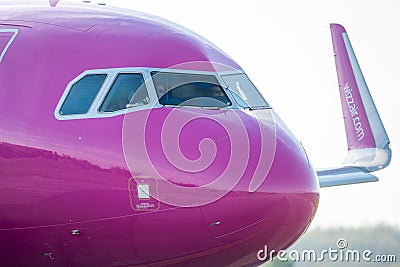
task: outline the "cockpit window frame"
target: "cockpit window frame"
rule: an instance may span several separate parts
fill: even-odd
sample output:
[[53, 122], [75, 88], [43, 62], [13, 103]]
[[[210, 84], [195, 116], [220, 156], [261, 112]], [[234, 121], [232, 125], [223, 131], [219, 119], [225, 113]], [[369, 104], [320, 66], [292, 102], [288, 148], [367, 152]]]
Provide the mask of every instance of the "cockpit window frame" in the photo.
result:
[[17, 29], [0, 29], [0, 33], [11, 33], [12, 35], [13, 36], [9, 36], [9, 38], [5, 44], [2, 48], [2, 50], [0, 46], [0, 63], [1, 63], [3, 59], [6, 54], [7, 51], [10, 47], [14, 41], [19, 32], [19, 30]]
[[[57, 120], [71, 120], [80, 119], [101, 118], [112, 117], [124, 114], [127, 112], [146, 109], [150, 108], [155, 99], [157, 99], [155, 90], [149, 81], [151, 78], [148, 69], [150, 68], [111, 68], [109, 69], [101, 69], [87, 70], [85, 71], [69, 82], [55, 109], [54, 115]], [[111, 88], [118, 74], [123, 74], [126, 73], [141, 74], [143, 77], [147, 91], [149, 95], [149, 103], [141, 106], [133, 107], [127, 107], [127, 108], [111, 112], [103, 112], [99, 111], [101, 105]], [[61, 108], [73, 86], [75, 84], [84, 77], [88, 75], [92, 75], [95, 74], [106, 74], [107, 76], [95, 99], [92, 103], [87, 113], [83, 114], [61, 114], [60, 112]]]
[[[229, 74], [246, 74], [242, 71], [224, 71], [220, 72], [171, 69], [140, 67], [133, 67], [131, 68], [118, 68], [100, 69], [86, 70], [69, 82], [62, 95], [54, 111], [54, 115], [57, 120], [70, 120], [81, 119], [104, 118], [113, 117], [126, 114], [126, 113], [149, 109], [166, 107], [173, 108], [190, 108], [207, 109], [230, 110], [243, 110], [247, 109], [240, 106], [230, 92], [221, 76]], [[151, 73], [153, 72], [162, 72], [181, 73], [205, 75], [210, 75], [214, 76], [223, 90], [227, 98], [230, 102], [230, 105], [225, 107], [219, 107], [185, 106], [173, 106], [160, 104]], [[111, 112], [101, 112], [100, 108], [118, 75], [124, 73], [129, 73], [142, 74], [149, 97], [149, 102], [150, 103], [138, 106], [128, 106], [124, 109]], [[73, 85], [87, 75], [91, 75], [92, 74], [106, 74], [107, 76], [96, 97], [90, 107], [87, 113], [83, 114], [61, 114], [60, 112], [61, 108], [67, 97]]]
[[[222, 73], [219, 75], [237, 105], [244, 109], [256, 110], [257, 109], [271, 109], [271, 105], [266, 101], [264, 97], [251, 80], [246, 73], [242, 72], [234, 72], [230, 73]], [[231, 76], [235, 76], [238, 75], [246, 77], [246, 78], [248, 82], [251, 86], [253, 91], [248, 91], [250, 92], [254, 95], [255, 94], [259, 97], [261, 98], [264, 103], [261, 105], [257, 105], [253, 106], [250, 102], [243, 99], [242, 96], [237, 93], [232, 89], [229, 86], [226, 79], [223, 78], [226, 77]], [[241, 104], [242, 100], [245, 104], [246, 105]]]
[[118, 72], [115, 76], [114, 74], [113, 79], [108, 89], [105, 94], [102, 94], [103, 96], [100, 104], [97, 109], [97, 113], [99, 114], [108, 113], [113, 113], [128, 109], [129, 107], [125, 107], [125, 108], [112, 111], [105, 111], [101, 110], [107, 98], [111, 92], [112, 89], [117, 80], [120, 75], [128, 74], [139, 75], [143, 78], [143, 85], [148, 93], [149, 99], [148, 103], [142, 105], [142, 106], [146, 106], [147, 105], [151, 102], [150, 100], [150, 96], [148, 88], [146, 84], [145, 73], [143, 72], [136, 72], [130, 71], [132, 72]]
[[[202, 77], [200, 76], [206, 77], [206, 76], [215, 78], [216, 83], [200, 81], [194, 81], [177, 86], [177, 87], [188, 84], [195, 83], [213, 84], [221, 90], [221, 92], [228, 102], [223, 104], [227, 104], [223, 106], [217, 106], [195, 105], [186, 105], [181, 103], [179, 104], [169, 104], [163, 103], [160, 97], [157, 92], [157, 99], [159, 104], [163, 106], [173, 107], [196, 108], [217, 109], [221, 109], [228, 108], [232, 106], [232, 101], [229, 97], [224, 89], [218, 74], [214, 72], [214, 73], [210, 72], [206, 73], [201, 73], [190, 71], [192, 72], [182, 72], [171, 70], [166, 71], [162, 70], [160, 71], [152, 71], [150, 72], [154, 86], [157, 87], [156, 81], [153, 79], [159, 74], [164, 75], [168, 73], [174, 75], [183, 75], [187, 74], [188, 75]], [[171, 88], [170, 91], [174, 90], [176, 88]], [[214, 98], [216, 100], [218, 99]]]
[[[93, 105], [94, 101], [99, 93], [107, 78], [107, 74], [88, 74], [82, 77], [73, 84], [72, 85], [67, 94], [64, 101], [60, 108], [59, 113], [61, 115], [70, 116], [82, 114], [87, 114], [91, 108], [92, 104]], [[90, 102], [91, 103], [87, 102], [89, 105], [84, 105], [85, 107], [87, 106], [87, 108], [84, 112], [74, 111], [76, 112], [67, 113], [63, 112], [63, 110], [66, 104], [74, 98], [73, 94], [75, 86], [77, 86], [86, 78], [90, 77], [91, 76], [101, 76], [105, 77], [102, 80], [101, 84], [97, 84], [101, 86], [96, 86], [97, 90], [93, 91], [93, 98], [92, 96]], [[76, 89], [80, 91], [84, 89]]]

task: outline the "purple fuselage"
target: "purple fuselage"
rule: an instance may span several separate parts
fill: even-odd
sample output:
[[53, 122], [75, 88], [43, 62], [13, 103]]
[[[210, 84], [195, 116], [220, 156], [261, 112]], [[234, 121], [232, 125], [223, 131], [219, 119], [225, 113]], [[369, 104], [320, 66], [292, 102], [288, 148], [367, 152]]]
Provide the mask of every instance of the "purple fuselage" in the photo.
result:
[[[319, 188], [315, 172], [301, 145], [272, 109], [253, 112], [239, 109], [223, 110], [163, 107], [129, 112], [111, 117], [67, 120], [58, 120], [54, 114], [57, 105], [69, 82], [86, 70], [116, 68], [165, 68], [190, 62], [214, 62], [241, 70], [233, 60], [217, 48], [194, 33], [162, 19], [138, 13], [82, 8], [16, 7], [0, 9], [0, 30], [15, 29], [19, 32], [0, 61], [0, 241], [1, 264], [5, 266], [227, 266], [252, 266], [258, 264], [257, 252], [266, 245], [272, 250], [284, 249], [293, 244], [308, 227], [317, 209], [319, 197]], [[179, 134], [179, 149], [184, 156], [193, 160], [199, 157], [199, 144], [203, 138], [216, 141], [217, 154], [212, 166], [196, 173], [179, 170], [167, 166], [169, 161], [162, 155], [161, 126], [171, 112], [185, 118], [204, 119], [188, 125]], [[197, 198], [185, 206], [174, 205], [158, 199], [150, 199], [154, 205], [147, 209], [135, 200], [138, 179], [150, 179], [149, 186], [159, 188], [166, 200]], [[262, 151], [270, 149], [269, 144], [274, 144], [274, 156], [265, 178], [255, 191], [248, 189], [257, 170], [261, 165]], [[230, 156], [233, 150], [229, 137], [236, 138], [234, 129], [238, 119], [246, 131], [246, 147], [248, 155], [245, 159]], [[228, 190], [224, 183], [203, 187], [224, 171], [226, 165], [243, 166], [237, 183]], [[148, 166], [143, 154], [135, 152], [134, 145], [151, 137], [145, 149], [152, 163], [166, 179], [162, 180]], [[201, 194], [179, 194], [161, 189], [166, 181], [184, 188], [200, 187]], [[213, 196], [225, 190], [221, 197], [210, 203], [195, 205], [202, 197]], [[267, 114], [269, 119], [259, 120], [256, 112]], [[142, 136], [144, 119], [151, 122], [146, 125], [146, 135]], [[275, 139], [261, 141], [261, 135]], [[134, 137], [125, 141], [123, 137], [130, 134]], [[218, 127], [218, 123], [227, 125], [226, 129]]]

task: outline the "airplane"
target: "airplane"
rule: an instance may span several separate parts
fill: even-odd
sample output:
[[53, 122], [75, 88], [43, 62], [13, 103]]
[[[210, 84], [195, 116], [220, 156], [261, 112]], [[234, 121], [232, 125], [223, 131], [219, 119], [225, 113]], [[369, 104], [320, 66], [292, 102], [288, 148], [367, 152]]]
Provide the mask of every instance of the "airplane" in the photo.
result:
[[317, 210], [320, 188], [324, 187], [378, 181], [373, 173], [389, 165], [391, 158], [390, 142], [363, 76], [345, 29], [339, 24], [330, 24], [348, 147], [347, 157], [339, 167], [315, 170], [300, 142], [259, 92], [241, 67], [223, 51], [192, 31], [156, 16], [104, 6], [81, 5], [77, 7], [51, 0], [49, 5], [4, 5], [0, 10], [0, 254], [2, 266], [257, 266], [263, 263], [258, 257], [265, 246], [276, 251], [288, 248], [306, 232]]

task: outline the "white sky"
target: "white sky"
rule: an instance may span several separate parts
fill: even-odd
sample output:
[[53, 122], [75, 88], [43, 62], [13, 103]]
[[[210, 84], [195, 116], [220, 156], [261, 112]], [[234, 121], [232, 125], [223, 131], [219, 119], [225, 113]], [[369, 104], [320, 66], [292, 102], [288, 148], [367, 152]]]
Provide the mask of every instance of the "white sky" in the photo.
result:
[[103, 2], [160, 16], [182, 25], [200, 34], [222, 49], [240, 64], [268, 101], [302, 142], [316, 167], [336, 166], [342, 162], [346, 153], [346, 142], [340, 103], [330, 34], [329, 23], [335, 22], [345, 26], [373, 97], [392, 143], [393, 155], [392, 162], [387, 169], [377, 173], [381, 181], [374, 183], [321, 189], [321, 197], [319, 209], [311, 227], [348, 226], [358, 226], [382, 223], [400, 225], [400, 214], [399, 210], [400, 198], [400, 158], [398, 154], [400, 146], [400, 129], [397, 106], [400, 98], [398, 78], [400, 74], [400, 1], [344, 0], [315, 1], [309, 0], [304, 1], [288, 0], [279, 1], [253, 0], [242, 1], [216, 0], [189, 1], [179, 0], [105, 0], [92, 2]]

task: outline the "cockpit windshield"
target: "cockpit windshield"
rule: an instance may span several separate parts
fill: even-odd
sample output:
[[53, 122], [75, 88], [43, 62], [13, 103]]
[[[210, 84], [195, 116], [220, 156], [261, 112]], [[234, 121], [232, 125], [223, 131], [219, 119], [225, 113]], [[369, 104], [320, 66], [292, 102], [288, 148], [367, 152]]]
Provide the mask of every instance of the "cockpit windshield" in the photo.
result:
[[70, 120], [74, 119], [108, 117], [118, 116], [127, 112], [131, 112], [163, 106], [182, 107], [195, 107], [211, 109], [234, 110], [246, 109], [253, 110], [271, 108], [244, 73], [224, 68], [219, 71], [215, 68], [211, 71], [198, 70], [158, 69], [143, 67], [133, 67], [131, 68], [118, 68], [86, 70], [68, 84], [56, 107], [55, 115], [58, 120]]
[[244, 108], [257, 109], [270, 108], [269, 104], [265, 100], [262, 95], [261, 95], [253, 84], [249, 79], [244, 73], [239, 73], [235, 74], [221, 75], [222, 80], [225, 82], [228, 88], [232, 94], [234, 99], [238, 105]]
[[231, 105], [230, 101], [217, 79], [214, 75], [193, 74], [187, 73], [155, 72], [152, 72], [152, 77], [157, 93], [160, 104], [164, 105], [181, 106], [207, 107], [210, 108], [223, 108]]

